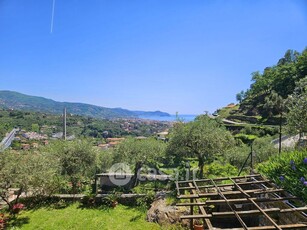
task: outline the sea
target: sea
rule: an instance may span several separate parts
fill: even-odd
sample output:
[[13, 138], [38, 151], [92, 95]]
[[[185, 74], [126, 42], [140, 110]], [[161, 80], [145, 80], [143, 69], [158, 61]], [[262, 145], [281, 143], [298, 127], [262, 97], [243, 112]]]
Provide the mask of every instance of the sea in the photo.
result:
[[194, 120], [198, 115], [172, 115], [168, 116], [140, 116], [139, 118], [150, 120], [162, 121], [166, 121], [170, 122], [179, 120], [185, 122], [189, 122]]

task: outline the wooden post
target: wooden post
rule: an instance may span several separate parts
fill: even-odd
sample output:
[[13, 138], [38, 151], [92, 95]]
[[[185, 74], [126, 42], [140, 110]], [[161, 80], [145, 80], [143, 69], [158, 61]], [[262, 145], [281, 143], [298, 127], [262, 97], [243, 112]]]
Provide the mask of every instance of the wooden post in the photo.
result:
[[279, 130], [279, 155], [281, 152], [282, 148], [281, 144], [282, 140], [282, 112], [280, 115], [280, 122], [279, 127], [280, 125]]
[[250, 152], [251, 156], [251, 174], [253, 174], [253, 141], [251, 144], [251, 154]]
[[66, 107], [64, 107], [63, 114], [63, 139], [66, 140]]
[[[193, 230], [193, 218], [191, 218], [190, 221], [190, 230]], [[193, 211], [194, 207], [192, 204], [190, 207], [190, 215], [193, 215]], [[192, 197], [190, 200], [190, 203], [194, 203], [194, 199]], [[191, 190], [190, 193], [191, 194], [193, 194]]]

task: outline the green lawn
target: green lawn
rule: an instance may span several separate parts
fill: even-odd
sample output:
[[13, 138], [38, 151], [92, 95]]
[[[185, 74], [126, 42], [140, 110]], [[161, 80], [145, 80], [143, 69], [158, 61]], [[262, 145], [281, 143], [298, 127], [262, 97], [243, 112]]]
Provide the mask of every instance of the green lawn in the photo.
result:
[[34, 210], [25, 210], [20, 213], [13, 225], [8, 229], [18, 229], [55, 230], [78, 229], [87, 230], [85, 229], [93, 230], [97, 229], [101, 230], [114, 229], [123, 229], [127, 230], [132, 229], [140, 229], [152, 230], [161, 229], [159, 225], [157, 224], [146, 222], [145, 218], [146, 214], [137, 209], [121, 205], [119, 205], [115, 208], [101, 209], [94, 209], [80, 208], [79, 204], [76, 203], [62, 209], [41, 208]]

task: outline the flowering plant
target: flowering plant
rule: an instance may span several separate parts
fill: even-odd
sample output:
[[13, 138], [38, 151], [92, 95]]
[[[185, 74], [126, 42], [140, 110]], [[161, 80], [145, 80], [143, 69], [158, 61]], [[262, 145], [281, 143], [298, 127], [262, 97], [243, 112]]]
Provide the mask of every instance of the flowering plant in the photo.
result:
[[0, 213], [0, 229], [2, 229], [0, 230], [5, 229], [7, 221], [7, 217], [4, 217], [6, 216], [2, 213]]
[[272, 157], [266, 162], [262, 163], [257, 166], [259, 171], [275, 181], [279, 185], [294, 195], [297, 196], [307, 202], [307, 150], [299, 150], [301, 151], [285, 152], [280, 155]]
[[24, 210], [25, 205], [24, 207], [24, 204], [21, 203], [17, 203], [13, 205], [12, 210], [12, 211], [14, 214], [18, 214], [23, 208]]

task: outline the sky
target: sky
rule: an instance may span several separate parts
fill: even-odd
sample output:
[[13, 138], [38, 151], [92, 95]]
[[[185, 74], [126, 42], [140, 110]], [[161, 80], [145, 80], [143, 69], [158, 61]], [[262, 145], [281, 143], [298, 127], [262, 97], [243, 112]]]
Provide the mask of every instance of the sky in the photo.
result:
[[175, 114], [200, 114], [206, 111], [213, 112], [217, 109], [236, 101], [236, 93], [249, 88], [251, 83], [251, 72], [262, 71], [265, 67], [275, 65], [289, 48], [301, 52], [307, 47], [307, 1], [303, 0], [237, 0], [112, 0], [26, 0], [0, 0], [0, 90], [10, 90], [60, 101], [87, 103], [112, 108], [118, 107], [134, 110], [154, 111], [159, 110]]

